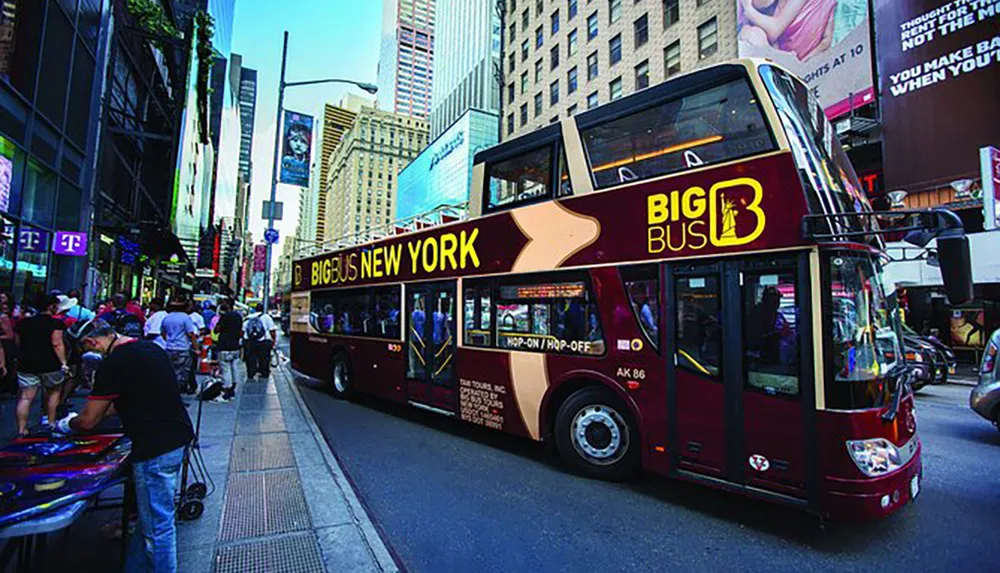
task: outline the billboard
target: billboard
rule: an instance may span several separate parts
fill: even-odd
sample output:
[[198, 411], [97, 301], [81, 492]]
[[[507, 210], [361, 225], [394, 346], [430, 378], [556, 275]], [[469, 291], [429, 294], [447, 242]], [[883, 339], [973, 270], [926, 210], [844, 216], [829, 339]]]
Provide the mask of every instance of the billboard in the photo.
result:
[[802, 78], [821, 102], [828, 117], [833, 118], [873, 101], [874, 93], [871, 65], [868, 0], [736, 0], [739, 57], [757, 57], [768, 58]]
[[970, 348], [983, 348], [985, 332], [985, 313], [983, 308], [953, 309], [949, 323], [951, 345], [955, 347]]
[[875, 0], [876, 44], [880, 72], [885, 182], [888, 190], [917, 191], [944, 186], [958, 179], [978, 179], [980, 174], [979, 148], [1000, 142], [996, 126], [1000, 124], [1000, 14], [997, 3], [980, 0]]
[[279, 182], [308, 188], [313, 124], [313, 116], [285, 110], [284, 120], [283, 137]]
[[1000, 149], [993, 147], [985, 147], [980, 150], [981, 171], [983, 191], [984, 221], [985, 229], [990, 230], [1000, 227], [1000, 188]]
[[266, 266], [267, 246], [263, 244], [258, 244], [254, 246], [253, 257], [253, 272], [265, 272]]

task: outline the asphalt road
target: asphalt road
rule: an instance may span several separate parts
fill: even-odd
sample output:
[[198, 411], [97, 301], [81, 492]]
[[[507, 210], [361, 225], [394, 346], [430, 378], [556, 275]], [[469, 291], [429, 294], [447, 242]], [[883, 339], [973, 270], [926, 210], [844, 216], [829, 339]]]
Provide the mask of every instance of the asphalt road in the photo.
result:
[[688, 571], [1000, 571], [1000, 553], [995, 553], [1000, 533], [1000, 433], [967, 408], [968, 386], [933, 386], [918, 394], [918, 423], [924, 446], [925, 479], [919, 500], [888, 520], [863, 526], [830, 525], [823, 531], [815, 518], [791, 510], [694, 485], [646, 475], [623, 485], [590, 480], [568, 475], [543, 447], [422, 411], [366, 400], [355, 404], [336, 400], [322, 389], [306, 386], [304, 397], [321, 428], [404, 567], [411, 572]]

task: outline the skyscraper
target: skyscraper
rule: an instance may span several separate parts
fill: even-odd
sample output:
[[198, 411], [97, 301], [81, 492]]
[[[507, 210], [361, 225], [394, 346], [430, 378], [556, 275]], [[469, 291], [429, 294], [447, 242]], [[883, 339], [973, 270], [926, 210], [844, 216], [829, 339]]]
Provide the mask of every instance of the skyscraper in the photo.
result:
[[435, 0], [383, 0], [382, 34], [378, 72], [378, 105], [380, 109], [426, 119], [430, 113], [434, 58], [433, 53], [435, 15]]
[[493, 114], [500, 114], [499, 88], [496, 75], [501, 55], [501, 19], [494, 0], [437, 0], [436, 9], [438, 17], [435, 26], [433, 50], [435, 57], [430, 118], [430, 134], [433, 141], [469, 109], [476, 109]]
[[238, 100], [240, 112], [241, 130], [240, 159], [239, 157], [240, 172], [248, 183], [251, 179], [251, 169], [254, 117], [256, 106], [257, 71], [253, 69], [242, 67], [242, 59], [238, 54], [233, 54], [234, 66], [237, 58], [240, 58], [240, 71]]

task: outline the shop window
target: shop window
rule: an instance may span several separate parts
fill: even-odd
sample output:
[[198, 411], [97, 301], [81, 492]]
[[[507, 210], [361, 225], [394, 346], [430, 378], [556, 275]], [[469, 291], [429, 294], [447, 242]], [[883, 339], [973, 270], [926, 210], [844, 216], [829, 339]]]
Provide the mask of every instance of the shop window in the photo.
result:
[[65, 103], [67, 92], [69, 72], [74, 37], [72, 25], [60, 10], [49, 10], [42, 53], [42, 58], [40, 70], [39, 85], [44, 86], [37, 94], [36, 104], [41, 112], [58, 126], [62, 126], [65, 114]]
[[77, 24], [79, 32], [92, 52], [96, 53], [97, 49], [97, 41], [99, 36], [101, 17], [101, 0], [81, 0], [79, 8], [79, 18]]
[[57, 207], [56, 211], [55, 226], [57, 230], [75, 231], [79, 229], [80, 224], [81, 202], [81, 192], [79, 188], [65, 181], [60, 181]]
[[621, 274], [629, 300], [637, 321], [647, 340], [655, 348], [659, 347], [659, 311], [660, 307], [658, 267], [654, 265], [642, 265], [621, 268]]
[[21, 225], [17, 233], [17, 238], [19, 245], [15, 273], [14, 295], [16, 300], [23, 301], [23, 304], [37, 309], [38, 300], [46, 293], [48, 271], [49, 246], [51, 238], [47, 232], [32, 226]]
[[56, 187], [57, 179], [54, 173], [34, 161], [28, 160], [22, 196], [22, 218], [33, 223], [48, 226], [52, 225], [56, 196]]
[[29, 100], [34, 96], [34, 85], [37, 73], [43, 16], [45, 3], [40, 1], [26, 1], [17, 3], [16, 17], [13, 21], [5, 24], [14, 28], [7, 33], [13, 34], [14, 46], [13, 53], [7, 55], [6, 65], [10, 83]]
[[4, 137], [0, 136], [0, 213], [8, 213], [16, 215], [19, 211], [25, 158], [24, 153]]
[[74, 59], [71, 80], [69, 106], [66, 125], [66, 133], [81, 149], [86, 147], [86, 139], [90, 122], [90, 103], [94, 79], [95, 67], [94, 59], [83, 47], [83, 43], [78, 41]]

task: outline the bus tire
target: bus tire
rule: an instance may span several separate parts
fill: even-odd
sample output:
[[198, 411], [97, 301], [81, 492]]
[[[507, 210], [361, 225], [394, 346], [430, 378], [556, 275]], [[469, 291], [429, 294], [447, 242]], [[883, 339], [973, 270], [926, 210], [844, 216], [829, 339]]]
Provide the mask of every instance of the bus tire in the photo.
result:
[[353, 392], [352, 369], [345, 353], [341, 352], [335, 355], [331, 363], [331, 391], [334, 397], [344, 400], [349, 399]]
[[635, 472], [639, 464], [639, 436], [631, 415], [624, 403], [610, 391], [601, 387], [590, 386], [580, 389], [571, 395], [560, 405], [555, 422], [555, 442], [561, 456], [574, 472], [587, 477], [616, 481], [625, 479]]

